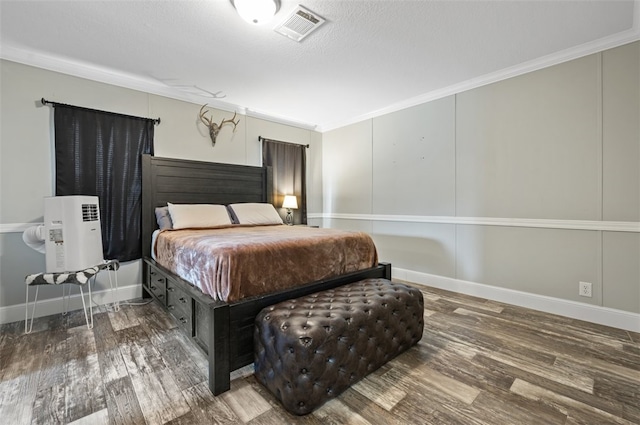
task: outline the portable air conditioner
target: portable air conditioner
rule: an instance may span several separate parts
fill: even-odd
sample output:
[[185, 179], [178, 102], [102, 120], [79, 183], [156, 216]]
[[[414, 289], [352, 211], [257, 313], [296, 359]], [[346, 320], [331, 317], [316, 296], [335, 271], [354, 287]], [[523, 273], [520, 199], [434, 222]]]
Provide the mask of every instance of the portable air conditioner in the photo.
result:
[[72, 196], [44, 197], [44, 213], [46, 269], [48, 273], [84, 270], [84, 269], [103, 263], [103, 254], [101, 228], [98, 197], [94, 196]]

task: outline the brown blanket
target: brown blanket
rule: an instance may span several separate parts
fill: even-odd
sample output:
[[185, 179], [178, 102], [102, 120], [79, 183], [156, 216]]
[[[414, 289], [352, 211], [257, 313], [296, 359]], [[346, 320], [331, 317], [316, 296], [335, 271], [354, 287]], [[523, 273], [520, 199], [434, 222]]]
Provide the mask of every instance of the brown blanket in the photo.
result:
[[235, 227], [215, 229], [195, 229], [163, 231], [158, 235], [155, 248], [156, 261], [177, 275], [190, 282], [215, 299], [230, 302], [253, 296], [269, 293], [371, 267], [377, 265], [377, 252], [371, 237], [365, 233], [299, 226], [278, 225], [274, 226]]

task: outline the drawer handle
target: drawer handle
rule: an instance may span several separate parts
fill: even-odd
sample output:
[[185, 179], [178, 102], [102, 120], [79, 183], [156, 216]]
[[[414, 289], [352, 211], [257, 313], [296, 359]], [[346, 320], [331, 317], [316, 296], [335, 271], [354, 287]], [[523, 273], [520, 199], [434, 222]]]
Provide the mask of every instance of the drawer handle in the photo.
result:
[[151, 285], [150, 288], [150, 289], [154, 291], [158, 288], [155, 286]]
[[156, 274], [156, 272], [154, 271], [150, 271], [150, 275], [153, 276], [157, 275]]
[[164, 294], [161, 294], [157, 295], [159, 299], [160, 299], [164, 298]]
[[182, 323], [185, 324], [187, 323], [187, 319], [186, 319], [183, 317], [182, 317], [178, 320]]
[[179, 300], [180, 302], [185, 303], [188, 301], [183, 297], [182, 296]]
[[170, 292], [174, 292], [175, 290], [175, 288], [173, 287], [169, 287], [168, 290]]
[[172, 311], [176, 308], [175, 307], [174, 305], [170, 305], [166, 308], [168, 308], [168, 310]]

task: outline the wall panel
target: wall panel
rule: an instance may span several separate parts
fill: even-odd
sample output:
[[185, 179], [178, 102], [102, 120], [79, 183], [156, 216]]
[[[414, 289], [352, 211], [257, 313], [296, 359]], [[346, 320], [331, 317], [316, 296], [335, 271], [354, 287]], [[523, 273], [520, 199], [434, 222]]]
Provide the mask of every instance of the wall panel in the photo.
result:
[[372, 232], [372, 222], [368, 220], [341, 219], [333, 218], [331, 219], [325, 219], [322, 226], [324, 227], [333, 228], [351, 231], [358, 231], [365, 232], [371, 234]]
[[371, 213], [372, 191], [372, 145], [371, 121], [368, 120], [323, 134], [323, 178], [324, 212], [357, 213]]
[[323, 204], [322, 197], [323, 193], [322, 170], [322, 135], [317, 132], [310, 132], [311, 137], [310, 142], [310, 147], [307, 151], [307, 169], [306, 173], [307, 181], [307, 206], [309, 214], [322, 213], [323, 209]]
[[[601, 305], [600, 258], [600, 232], [587, 231], [459, 225], [457, 229], [457, 278], [525, 292], [598, 305]], [[580, 281], [593, 283], [593, 298], [578, 297], [578, 285]]]
[[456, 167], [457, 185], [456, 192], [457, 212], [459, 216], [470, 216], [594, 220], [601, 220], [600, 187], [601, 138], [600, 133], [600, 69], [599, 54], [586, 57], [475, 89], [457, 95], [456, 118]]
[[378, 249], [380, 261], [391, 262], [394, 267], [420, 272], [450, 277], [455, 277], [455, 225], [420, 223], [411, 223], [380, 221], [373, 221], [372, 235]]
[[373, 119], [373, 214], [432, 215], [438, 216], [455, 215], [455, 97], [450, 97], [427, 103]]
[[640, 41], [603, 52], [603, 214], [605, 220], [624, 221], [640, 221]]
[[640, 313], [640, 233], [603, 232], [603, 306], [632, 312]]

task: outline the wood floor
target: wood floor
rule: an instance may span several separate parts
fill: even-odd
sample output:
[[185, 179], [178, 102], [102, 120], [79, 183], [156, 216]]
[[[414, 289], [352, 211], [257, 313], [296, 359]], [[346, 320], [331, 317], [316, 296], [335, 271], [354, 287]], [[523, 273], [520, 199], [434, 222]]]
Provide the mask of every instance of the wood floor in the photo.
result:
[[229, 392], [214, 398], [207, 388], [206, 359], [178, 330], [175, 322], [154, 303], [143, 306], [125, 306], [116, 314], [103, 308], [95, 316], [95, 329], [87, 330], [81, 311], [37, 319], [32, 334], [23, 336], [24, 322], [2, 325], [0, 336], [0, 423], [5, 424], [288, 424], [545, 424], [640, 424], [640, 335], [449, 292], [422, 287], [425, 298], [425, 334], [420, 343], [306, 417], [290, 416], [254, 378], [250, 367], [237, 373]]

